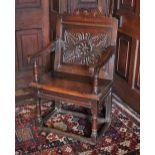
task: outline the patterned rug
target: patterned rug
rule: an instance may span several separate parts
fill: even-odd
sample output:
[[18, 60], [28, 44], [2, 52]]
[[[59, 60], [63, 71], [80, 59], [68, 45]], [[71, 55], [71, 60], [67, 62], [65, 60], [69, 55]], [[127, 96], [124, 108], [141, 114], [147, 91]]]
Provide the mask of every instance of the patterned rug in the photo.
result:
[[[28, 155], [26, 154], [35, 155], [140, 155], [140, 133], [139, 122], [133, 117], [123, 108], [119, 104], [113, 103], [112, 110], [112, 122], [110, 127], [103, 137], [101, 142], [94, 146], [86, 143], [81, 142], [72, 138], [57, 135], [52, 133], [48, 133], [42, 132], [36, 123], [36, 107], [33, 100], [28, 100], [23, 104], [16, 106], [16, 131], [15, 135], [16, 141], [16, 155]], [[73, 115], [67, 114], [57, 114], [54, 118], [50, 118], [47, 122], [46, 125], [65, 131], [67, 131], [78, 134], [87, 136], [91, 135], [89, 130], [91, 125], [89, 121], [76, 117], [71, 116]], [[53, 108], [51, 103], [46, 101], [46, 102], [42, 104], [42, 114], [43, 116], [52, 111]]]

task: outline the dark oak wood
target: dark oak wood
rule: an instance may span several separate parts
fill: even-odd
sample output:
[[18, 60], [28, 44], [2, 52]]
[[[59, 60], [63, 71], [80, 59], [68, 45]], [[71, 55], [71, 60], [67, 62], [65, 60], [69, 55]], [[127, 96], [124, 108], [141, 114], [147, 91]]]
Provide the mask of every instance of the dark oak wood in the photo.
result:
[[[49, 68], [54, 65], [54, 52], [49, 56], [48, 48], [52, 45], [51, 43], [48, 47], [49, 40], [53, 40], [56, 39], [56, 23], [58, 14], [64, 14], [68, 13], [73, 14], [73, 13], [77, 14], [79, 13], [78, 8], [85, 8], [81, 14], [87, 15], [87, 14], [91, 17], [98, 13], [96, 8], [101, 11], [101, 14], [108, 16], [112, 14], [117, 17], [119, 21], [119, 25], [117, 41], [116, 56], [115, 76], [114, 81], [114, 89], [117, 94], [135, 110], [139, 113], [140, 107], [140, 70], [139, 72], [140, 64], [140, 43], [139, 34], [140, 16], [139, 18], [140, 10], [140, 0], [114, 0], [114, 9], [113, 7], [112, 0], [83, 0], [85, 1], [77, 0], [53, 0], [48, 1], [36, 0], [35, 1], [31, 0], [26, 1], [22, 0], [16, 0], [16, 67], [16, 88], [23, 87], [27, 87], [32, 78], [33, 71], [32, 69], [32, 65], [28, 63], [27, 56], [33, 54], [38, 57], [37, 62], [40, 62], [38, 67], [39, 71], [35, 71], [36, 77], [36, 81], [39, 81], [39, 75], [41, 74], [40, 67], [46, 64]], [[113, 59], [110, 59], [104, 66], [98, 75], [94, 76], [94, 80], [92, 80], [92, 85], [94, 89], [91, 90], [96, 94], [100, 91], [98, 85], [98, 78], [113, 79], [113, 68], [111, 67], [113, 63]], [[71, 65], [66, 64], [60, 67], [59, 71], [63, 71], [71, 73], [75, 73], [75, 69], [78, 75], [88, 75], [92, 76], [95, 71], [97, 72], [98, 70], [94, 70], [94, 67], [83, 67], [80, 65]], [[80, 103], [72, 98], [73, 103], [82, 105], [86, 103], [80, 100]], [[47, 46], [43, 55], [39, 54], [41, 49]], [[57, 96], [61, 102], [62, 99], [63, 101], [63, 97]], [[51, 99], [51, 96], [46, 95], [47, 98]], [[45, 96], [45, 94], [40, 94], [41, 97]], [[89, 8], [94, 11], [89, 12]], [[52, 61], [47, 61], [52, 58]], [[65, 98], [66, 102], [69, 101]], [[55, 93], [52, 97], [54, 98]], [[90, 105], [87, 106], [90, 108]], [[73, 10], [77, 10], [76, 12]]]
[[[88, 8], [92, 8], [90, 7], [98, 8], [104, 15], [108, 15], [112, 13], [113, 13], [113, 16], [117, 17], [119, 21], [118, 37], [117, 48], [117, 57], [115, 69], [114, 88], [115, 92], [132, 108], [139, 113], [140, 109], [140, 79], [140, 74], [136, 72], [139, 72], [136, 66], [140, 66], [140, 63], [137, 58], [137, 56], [140, 38], [140, 31], [139, 33], [140, 27], [140, 0], [93, 0], [92, 2], [88, 0], [89, 1], [85, 0], [83, 2], [83, 6], [81, 7]], [[71, 13], [76, 9], [77, 9], [81, 2], [80, 0], [60, 0], [59, 3], [59, 13]], [[120, 46], [118, 50], [119, 43], [120, 41]], [[112, 3], [112, 2], [114, 2], [114, 7]], [[87, 2], [87, 6], [86, 4], [85, 2]]]
[[[41, 115], [41, 109], [40, 100], [43, 98], [55, 101], [56, 106], [54, 111], [52, 114], [53, 118], [56, 112], [65, 112], [61, 107], [61, 102], [68, 105], [70, 103], [77, 106], [81, 106], [90, 109], [91, 113], [91, 116], [88, 116], [92, 123], [91, 134], [89, 138], [80, 136], [73, 134], [45, 127], [43, 129], [51, 131], [55, 133], [61, 134], [79, 139], [89, 143], [94, 144], [98, 142], [99, 138], [106, 130], [110, 124], [111, 120], [111, 99], [114, 63], [116, 39], [117, 33], [117, 20], [112, 17], [103, 16], [98, 9], [85, 10], [81, 8], [77, 9], [70, 15], [65, 14], [65, 15], [59, 17], [57, 21], [56, 32], [56, 42], [50, 43], [44, 50], [40, 51], [33, 55], [29, 55], [27, 60], [34, 62], [34, 77], [33, 82], [30, 83], [30, 87], [36, 91], [37, 100], [37, 113], [38, 121], [40, 125], [45, 124], [45, 120], [42, 120]], [[47, 74], [41, 75], [39, 74], [39, 70], [38, 59], [41, 55], [50, 54], [53, 50], [54, 49], [55, 58], [54, 61], [54, 70]], [[100, 112], [99, 107], [105, 108], [106, 110], [105, 117], [99, 117]], [[76, 111], [75, 115], [82, 116], [85, 114], [78, 114]], [[100, 123], [100, 131], [98, 127]], [[49, 118], [48, 115], [45, 119]], [[103, 103], [104, 101], [105, 105]]]
[[[88, 0], [89, 1], [69, 0], [59, 0], [59, 4], [57, 0], [57, 5], [55, 5], [56, 10], [60, 13], [62, 14], [66, 12], [69, 13], [73, 13], [75, 9], [77, 9], [81, 2], [84, 8], [90, 8], [93, 6], [94, 8], [98, 8], [104, 15], [109, 15], [113, 12], [113, 16], [117, 17], [119, 21], [119, 25], [117, 43], [117, 58], [115, 67], [114, 90], [124, 101], [136, 111], [139, 112], [140, 110], [140, 77], [140, 73], [137, 73], [139, 69], [137, 69], [140, 64], [140, 60], [139, 62], [137, 58], [140, 39], [140, 16], [139, 18], [140, 12], [140, 0], [93, 0], [92, 2]], [[86, 3], [87, 1], [87, 5], [85, 5]], [[114, 6], [113, 4], [112, 2], [114, 2]], [[56, 4], [56, 2], [53, 3]], [[119, 45], [120, 42], [120, 47]]]

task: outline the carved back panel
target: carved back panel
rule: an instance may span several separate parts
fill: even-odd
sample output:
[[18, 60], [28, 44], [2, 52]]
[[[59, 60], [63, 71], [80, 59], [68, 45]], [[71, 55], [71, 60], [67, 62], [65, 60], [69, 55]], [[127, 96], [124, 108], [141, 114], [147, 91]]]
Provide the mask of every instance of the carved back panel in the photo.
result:
[[78, 32], [65, 30], [64, 35], [64, 48], [62, 56], [63, 58], [63, 63], [70, 64], [88, 65], [93, 64], [100, 59], [101, 53], [104, 49], [105, 48], [110, 44], [109, 39], [110, 41], [110, 36], [106, 33], [105, 32], [99, 33], [82, 32], [78, 31]]
[[57, 23], [57, 36], [56, 36], [59, 41], [57, 44], [57, 46], [55, 54], [55, 70], [68, 73], [79, 74], [88, 75], [88, 65], [93, 64], [100, 59], [100, 56], [103, 51], [104, 53], [104, 49], [111, 45], [115, 45], [116, 43], [116, 36], [117, 32], [116, 30], [117, 26], [117, 22], [114, 18], [110, 17], [105, 17], [100, 14], [97, 14], [96, 11], [92, 12], [91, 11], [91, 17], [88, 11], [89, 10], [87, 10], [82, 13], [77, 11], [74, 15], [72, 15], [68, 16], [68, 15], [60, 17]]

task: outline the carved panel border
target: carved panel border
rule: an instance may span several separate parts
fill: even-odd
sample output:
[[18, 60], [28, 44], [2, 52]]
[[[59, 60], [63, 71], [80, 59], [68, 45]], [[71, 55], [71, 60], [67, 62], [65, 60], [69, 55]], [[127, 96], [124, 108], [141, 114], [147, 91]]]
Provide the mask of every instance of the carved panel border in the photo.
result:
[[74, 64], [87, 65], [95, 63], [99, 58], [100, 60], [101, 53], [109, 44], [109, 39], [110, 39], [107, 33], [97, 33], [97, 34], [86, 32], [79, 32], [65, 31], [64, 34], [64, 46], [63, 59], [63, 63], [70, 63]]

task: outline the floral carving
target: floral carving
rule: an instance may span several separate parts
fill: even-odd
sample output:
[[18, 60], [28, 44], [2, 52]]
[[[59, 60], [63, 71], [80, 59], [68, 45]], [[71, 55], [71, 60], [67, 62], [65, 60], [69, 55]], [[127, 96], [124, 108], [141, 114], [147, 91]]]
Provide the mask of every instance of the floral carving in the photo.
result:
[[105, 33], [96, 34], [92, 33], [83, 32], [79, 32], [65, 31], [64, 38], [64, 43], [63, 60], [64, 63], [70, 63], [86, 65], [93, 64], [100, 59], [101, 53], [107, 46], [108, 40], [108, 35]]

